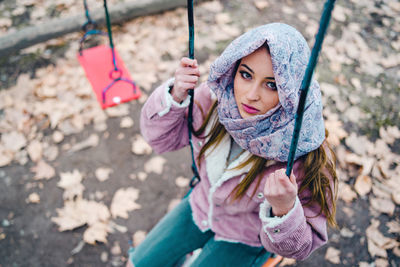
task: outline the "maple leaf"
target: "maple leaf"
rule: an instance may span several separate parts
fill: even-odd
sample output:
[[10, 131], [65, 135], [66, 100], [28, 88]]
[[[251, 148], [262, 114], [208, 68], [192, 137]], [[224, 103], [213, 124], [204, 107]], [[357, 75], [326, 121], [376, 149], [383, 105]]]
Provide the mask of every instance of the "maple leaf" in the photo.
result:
[[138, 199], [139, 195], [139, 190], [135, 188], [131, 187], [127, 188], [122, 188], [117, 191], [114, 195], [110, 208], [113, 218], [119, 217], [127, 219], [129, 215], [128, 216], [128, 212], [133, 210], [140, 209], [141, 205], [137, 204], [135, 201]]
[[99, 222], [107, 223], [110, 217], [110, 213], [108, 209], [104, 204], [92, 201], [90, 201], [80, 198], [76, 198], [78, 199], [72, 201], [68, 200], [64, 202], [64, 207], [57, 209], [57, 217], [53, 217], [52, 221], [58, 224], [60, 231], [72, 230], [82, 226], [86, 224], [90, 225], [94, 225]]

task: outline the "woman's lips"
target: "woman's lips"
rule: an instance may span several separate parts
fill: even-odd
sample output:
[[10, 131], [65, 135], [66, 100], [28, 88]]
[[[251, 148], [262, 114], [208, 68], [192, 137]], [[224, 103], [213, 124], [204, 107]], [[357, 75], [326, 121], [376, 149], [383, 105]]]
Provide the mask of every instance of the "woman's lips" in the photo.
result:
[[251, 106], [249, 106], [245, 104], [242, 103], [243, 110], [248, 113], [250, 114], [254, 114], [259, 112], [259, 110]]

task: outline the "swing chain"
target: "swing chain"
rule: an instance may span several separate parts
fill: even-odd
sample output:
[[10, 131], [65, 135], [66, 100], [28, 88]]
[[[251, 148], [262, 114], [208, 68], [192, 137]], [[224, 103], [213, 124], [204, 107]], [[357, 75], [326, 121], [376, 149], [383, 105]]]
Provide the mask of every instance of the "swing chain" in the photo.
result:
[[92, 30], [96, 30], [97, 28], [97, 23], [93, 20], [92, 19], [90, 15], [89, 9], [86, 0], [84, 0], [85, 15], [87, 20], [87, 21], [83, 24], [82, 29], [85, 33]]

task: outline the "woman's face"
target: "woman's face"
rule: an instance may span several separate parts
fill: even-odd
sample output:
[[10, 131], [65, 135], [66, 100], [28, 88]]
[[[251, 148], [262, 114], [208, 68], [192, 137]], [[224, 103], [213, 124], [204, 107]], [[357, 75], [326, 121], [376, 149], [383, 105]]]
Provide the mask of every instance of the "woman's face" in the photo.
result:
[[240, 114], [242, 118], [248, 118], [252, 116], [264, 114], [276, 106], [279, 102], [278, 94], [272, 67], [271, 58], [266, 48], [262, 47], [246, 57], [242, 58], [235, 75], [234, 82], [234, 92], [235, 98]]

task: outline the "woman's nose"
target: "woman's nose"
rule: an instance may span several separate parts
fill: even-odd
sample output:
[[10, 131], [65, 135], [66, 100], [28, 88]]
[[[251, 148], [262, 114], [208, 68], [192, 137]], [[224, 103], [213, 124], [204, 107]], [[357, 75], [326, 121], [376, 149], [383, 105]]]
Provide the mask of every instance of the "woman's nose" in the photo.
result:
[[259, 94], [258, 85], [255, 84], [251, 86], [248, 91], [246, 95], [247, 99], [250, 100], [255, 101], [259, 100]]

